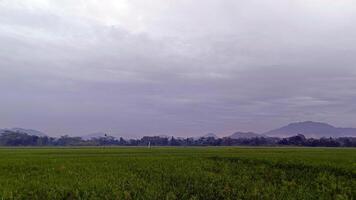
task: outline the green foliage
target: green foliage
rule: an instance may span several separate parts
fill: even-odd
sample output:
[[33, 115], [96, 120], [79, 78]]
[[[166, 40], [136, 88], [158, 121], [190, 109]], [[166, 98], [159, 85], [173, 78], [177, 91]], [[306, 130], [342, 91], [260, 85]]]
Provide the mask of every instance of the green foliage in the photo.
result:
[[335, 138], [326, 138], [314, 139], [312, 138], [306, 139], [304, 135], [298, 135], [287, 138], [264, 137], [246, 138], [233, 139], [228, 137], [221, 138], [207, 137], [203, 137], [198, 139], [190, 138], [173, 138], [175, 137], [168, 138], [156, 136], [145, 136], [140, 139], [132, 139], [126, 140], [122, 138], [118, 139], [107, 135], [103, 137], [93, 138], [85, 140], [80, 137], [73, 137], [66, 135], [56, 138], [44, 136], [42, 137], [31, 135], [21, 132], [16, 132], [7, 130], [0, 134], [0, 146], [62, 146], [60, 147], [69, 146], [149, 146], [147, 145], [154, 146], [271, 146], [296, 146], [319, 147], [356, 147], [356, 138], [351, 137]]
[[171, 200], [180, 199], [201, 200], [232, 199], [356, 199], [356, 149], [296, 148], [153, 148], [101, 148], [22, 148], [0, 149], [0, 199], [133, 199], [164, 199]]

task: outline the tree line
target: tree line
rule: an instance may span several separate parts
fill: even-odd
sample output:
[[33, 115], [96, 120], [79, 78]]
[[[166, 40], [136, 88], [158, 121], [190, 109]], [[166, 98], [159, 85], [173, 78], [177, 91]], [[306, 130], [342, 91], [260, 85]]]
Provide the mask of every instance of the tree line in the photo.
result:
[[319, 138], [321, 139], [307, 138], [301, 134], [287, 138], [267, 137], [244, 138], [236, 139], [226, 137], [222, 138], [206, 137], [202, 137], [198, 139], [192, 138], [158, 137], [160, 136], [145, 136], [140, 139], [131, 139], [117, 138], [110, 136], [94, 138], [85, 140], [80, 137], [72, 137], [67, 135], [57, 138], [44, 136], [44, 137], [29, 135], [25, 133], [10, 131], [6, 131], [0, 135], [0, 146], [148, 146], [146, 145], [155, 146], [297, 146], [320, 147], [356, 147], [356, 138], [351, 137], [331, 138]]

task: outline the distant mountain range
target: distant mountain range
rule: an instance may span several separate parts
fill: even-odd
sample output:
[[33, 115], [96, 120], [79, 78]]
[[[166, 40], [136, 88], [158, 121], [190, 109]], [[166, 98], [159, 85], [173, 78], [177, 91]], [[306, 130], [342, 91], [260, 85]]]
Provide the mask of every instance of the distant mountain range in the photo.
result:
[[237, 132], [227, 137], [234, 139], [248, 139], [262, 137], [266, 137], [263, 135], [251, 132]]
[[97, 138], [106, 137], [110, 136], [116, 138], [118, 137], [116, 137], [105, 133], [99, 132], [98, 133], [94, 133], [82, 136], [78, 136], [80, 137], [84, 140], [89, 140]]
[[205, 138], [212, 138], [216, 139], [219, 138], [216, 134], [212, 133], [207, 133], [209, 134], [206, 134], [202, 136], [196, 138], [196, 139]]
[[[333, 138], [344, 137], [356, 137], [356, 128], [343, 128], [335, 127], [331, 125], [326, 123], [309, 121], [299, 122], [289, 124], [280, 128], [269, 131], [261, 134], [252, 132], [236, 132], [231, 135], [226, 137], [234, 139], [248, 139], [262, 137], [279, 137], [281, 138], [294, 136], [302, 133], [305, 137], [310, 138], [333, 137]], [[9, 129], [0, 129], [0, 135], [6, 131], [11, 131], [15, 132], [24, 133], [31, 135], [42, 137], [47, 136], [45, 133], [36, 130], [20, 128], [13, 128]], [[81, 136], [78, 136], [85, 140], [89, 140], [95, 138], [110, 136], [112, 136], [108, 134], [107, 136], [105, 133], [100, 132]], [[194, 139], [207, 138], [212, 137], [216, 139], [220, 137], [213, 133], [209, 133], [202, 136], [194, 137]], [[170, 138], [173, 136], [164, 135], [160, 135], [157, 137], [166, 138]], [[120, 138], [116, 136], [112, 137]]]
[[[356, 137], [356, 128], [343, 128], [335, 127], [331, 125], [326, 123], [309, 121], [305, 121], [303, 122], [298, 122], [289, 124], [280, 128], [269, 131], [261, 134], [252, 132], [237, 132], [227, 137], [234, 139], [247, 139], [263, 137], [279, 137], [281, 138], [294, 136], [299, 134], [303, 134], [306, 138], [314, 138], [331, 137], [335, 138], [342, 137]], [[213, 134], [216, 139], [218, 137]]]
[[356, 128], [341, 128], [335, 127], [329, 124], [325, 123], [309, 121], [304, 121], [306, 122], [302, 122], [292, 123], [286, 126], [264, 133], [264, 135], [272, 136], [277, 137], [288, 137], [293, 136], [298, 134], [302, 134], [307, 137], [310, 138], [332, 137], [336, 138], [337, 137], [356, 137]]
[[5, 131], [9, 131], [23, 133], [30, 135], [41, 137], [43, 137], [48, 136], [44, 133], [36, 130], [29, 129], [17, 128], [12, 128], [10, 129], [0, 129], [0, 134], [4, 133]]

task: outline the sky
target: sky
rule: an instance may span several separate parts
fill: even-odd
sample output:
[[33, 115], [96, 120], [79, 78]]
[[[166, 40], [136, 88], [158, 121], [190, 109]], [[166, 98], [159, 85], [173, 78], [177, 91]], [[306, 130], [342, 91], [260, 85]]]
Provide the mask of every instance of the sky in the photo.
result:
[[212, 132], [222, 136], [238, 131], [264, 132], [292, 122], [309, 120], [327, 122], [337, 126], [356, 127], [356, 18], [356, 0], [277, 0], [271, 1], [249, 0], [44, 0], [0, 0], [0, 128], [18, 127], [36, 129], [53, 136], [65, 135], [82, 135], [100, 132], [127, 137], [136, 137], [147, 135], [197, 136]]

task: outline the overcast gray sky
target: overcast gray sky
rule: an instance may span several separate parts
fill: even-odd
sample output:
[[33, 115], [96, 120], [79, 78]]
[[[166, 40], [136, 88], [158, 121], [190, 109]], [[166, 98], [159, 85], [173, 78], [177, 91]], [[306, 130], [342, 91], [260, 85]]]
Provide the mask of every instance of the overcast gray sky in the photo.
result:
[[356, 1], [348, 0], [156, 0], [0, 0], [0, 128], [19, 127], [37, 129], [52, 135], [70, 134], [77, 135], [102, 131], [127, 137], [160, 134], [183, 136], [201, 135], [210, 132], [226, 135], [238, 130], [262, 132], [295, 121], [310, 120], [328, 122], [338, 126], [356, 127]]

